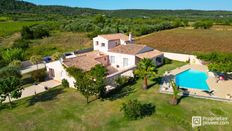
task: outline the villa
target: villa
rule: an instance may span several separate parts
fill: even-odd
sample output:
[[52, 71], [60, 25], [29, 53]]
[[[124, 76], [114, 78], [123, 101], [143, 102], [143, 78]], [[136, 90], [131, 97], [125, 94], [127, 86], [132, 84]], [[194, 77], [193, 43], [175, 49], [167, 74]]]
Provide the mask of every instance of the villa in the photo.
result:
[[120, 33], [116, 34], [99, 35], [93, 39], [93, 50], [91, 51], [76, 54], [63, 58], [63, 59], [46, 64], [46, 67], [50, 78], [60, 82], [65, 79], [70, 83], [70, 87], [74, 87], [75, 80], [71, 77], [67, 73], [64, 68], [67, 67], [75, 67], [81, 69], [85, 71], [89, 71], [93, 67], [98, 64], [102, 65], [106, 68], [108, 72], [107, 76], [108, 84], [112, 84], [111, 80], [116, 78], [119, 76], [125, 76], [132, 77], [134, 76], [133, 71], [136, 67], [136, 65], [141, 59], [145, 58], [152, 59], [155, 65], [159, 66], [163, 64], [164, 54], [156, 49], [149, 47], [145, 45], [140, 45], [136, 44], [131, 34], [127, 35]]

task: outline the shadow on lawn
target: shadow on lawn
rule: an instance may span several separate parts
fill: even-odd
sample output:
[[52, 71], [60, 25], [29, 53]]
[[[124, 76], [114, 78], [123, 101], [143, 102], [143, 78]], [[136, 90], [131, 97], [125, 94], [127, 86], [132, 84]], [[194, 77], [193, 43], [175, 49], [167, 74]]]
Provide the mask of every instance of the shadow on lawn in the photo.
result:
[[160, 84], [162, 79], [162, 77], [160, 76], [158, 77], [157, 77], [151, 80], [152, 82], [152, 84], [148, 85], [147, 89], [151, 88], [152, 87], [157, 84]]
[[34, 96], [30, 99], [28, 101], [28, 106], [31, 106], [38, 102], [43, 102], [53, 100], [57, 97], [55, 96], [57, 96], [62, 93], [64, 93], [64, 88], [53, 88], [55, 89], [51, 89], [47, 91], [40, 94], [38, 94]]
[[128, 83], [124, 85], [120, 86], [106, 94], [104, 98], [105, 99], [111, 100], [111, 101], [122, 98], [129, 95], [130, 94], [136, 91], [135, 90], [133, 87], [133, 85], [137, 84], [136, 83], [136, 80], [132, 80], [134, 81], [131, 81]]
[[177, 103], [178, 104], [180, 104], [181, 101], [186, 98], [190, 96], [188, 95], [182, 95], [182, 96], [178, 98]]

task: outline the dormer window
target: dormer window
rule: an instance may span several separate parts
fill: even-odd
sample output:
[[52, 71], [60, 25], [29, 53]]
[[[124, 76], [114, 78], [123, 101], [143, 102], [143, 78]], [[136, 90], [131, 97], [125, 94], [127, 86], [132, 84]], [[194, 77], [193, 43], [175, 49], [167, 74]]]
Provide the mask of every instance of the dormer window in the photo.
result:
[[101, 43], [101, 46], [104, 47], [105, 47], [105, 43]]
[[96, 46], [100, 45], [99, 44], [98, 40], [97, 42], [96, 40]]

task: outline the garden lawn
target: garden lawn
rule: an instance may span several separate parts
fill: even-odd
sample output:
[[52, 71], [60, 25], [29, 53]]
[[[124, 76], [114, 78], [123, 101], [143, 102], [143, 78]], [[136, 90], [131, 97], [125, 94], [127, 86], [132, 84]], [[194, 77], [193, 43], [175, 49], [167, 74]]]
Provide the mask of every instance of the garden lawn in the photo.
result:
[[[121, 130], [170, 130], [174, 131], [185, 130], [192, 130], [191, 122], [192, 116], [224, 116], [229, 118], [229, 121], [232, 125], [232, 103], [219, 102], [210, 100], [200, 99], [189, 97], [182, 99], [179, 105], [175, 106], [168, 104], [172, 96], [159, 93], [159, 85], [157, 82], [150, 80], [148, 84], [153, 85], [147, 90], [142, 90], [142, 80], [138, 80], [135, 84], [126, 87], [116, 94], [104, 100], [93, 100], [90, 104], [86, 104], [86, 100], [79, 92], [74, 89], [57, 87], [47, 92], [15, 102], [15, 107], [12, 109], [8, 109], [5, 104], [0, 111], [0, 122], [1, 120], [0, 129], [1, 131], [8, 130], [12, 131], [35, 130], [47, 130], [51, 131], [64, 130], [114, 130], [116, 131]], [[155, 113], [148, 117], [134, 121], [130, 121], [124, 118], [120, 108], [122, 103], [131, 99], [137, 99], [145, 103], [151, 103], [156, 106]], [[226, 126], [208, 126], [200, 127], [201, 130], [219, 131], [232, 130], [231, 124]], [[172, 64], [168, 64], [163, 66], [158, 69], [160, 73], [164, 72], [166, 70], [170, 70], [184, 64], [185, 63], [173, 62]]]

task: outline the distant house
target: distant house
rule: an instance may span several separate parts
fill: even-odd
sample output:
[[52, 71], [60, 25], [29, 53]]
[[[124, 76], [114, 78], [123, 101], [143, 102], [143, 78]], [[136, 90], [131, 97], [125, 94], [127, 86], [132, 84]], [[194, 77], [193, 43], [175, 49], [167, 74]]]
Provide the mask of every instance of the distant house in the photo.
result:
[[108, 72], [108, 77], [112, 77], [121, 75], [133, 77], [133, 69], [135, 69], [136, 65], [141, 59], [146, 58], [152, 59], [157, 66], [163, 64], [163, 60], [164, 56], [163, 53], [153, 48], [149, 47], [145, 45], [136, 45], [131, 34], [129, 36], [119, 33], [118, 34], [114, 34], [100, 35], [94, 38], [93, 39], [93, 51], [86, 52], [69, 57], [62, 60], [49, 63], [46, 65], [49, 76], [53, 79], [60, 81], [63, 79], [67, 79], [73, 88], [75, 80], [68, 75], [63, 66], [68, 67], [76, 67], [81, 69], [85, 71], [89, 71], [93, 67], [98, 64], [101, 64], [107, 68]]

